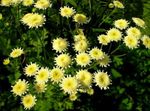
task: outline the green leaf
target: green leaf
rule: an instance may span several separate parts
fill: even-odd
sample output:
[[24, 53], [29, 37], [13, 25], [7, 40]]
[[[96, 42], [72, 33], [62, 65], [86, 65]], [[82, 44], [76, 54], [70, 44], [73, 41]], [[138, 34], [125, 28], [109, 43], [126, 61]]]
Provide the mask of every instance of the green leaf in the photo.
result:
[[66, 5], [68, 3], [69, 3], [75, 7], [77, 6], [76, 2], [73, 0], [65, 0]]
[[112, 75], [114, 78], [118, 78], [122, 76], [118, 71], [112, 68], [111, 71]]
[[105, 32], [106, 30], [102, 28], [92, 28], [93, 32]]

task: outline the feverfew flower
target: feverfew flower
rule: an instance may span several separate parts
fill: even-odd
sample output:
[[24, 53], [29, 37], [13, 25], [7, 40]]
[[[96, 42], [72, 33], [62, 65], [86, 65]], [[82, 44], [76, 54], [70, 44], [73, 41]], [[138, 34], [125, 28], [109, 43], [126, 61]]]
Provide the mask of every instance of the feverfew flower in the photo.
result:
[[8, 65], [10, 62], [9, 58], [7, 58], [3, 60], [3, 64], [6, 65]]
[[35, 86], [34, 86], [37, 93], [40, 93], [45, 92], [46, 88], [47, 85], [43, 82], [41, 83], [42, 82], [38, 83], [39, 82], [35, 83]]
[[86, 24], [88, 21], [87, 17], [83, 14], [75, 14], [73, 18], [75, 22], [79, 23], [80, 24]]
[[122, 39], [122, 34], [118, 29], [114, 28], [113, 28], [109, 30], [108, 29], [107, 35], [110, 39], [112, 41], [116, 41], [116, 42]]
[[101, 87], [100, 88], [105, 90], [109, 88], [109, 86], [111, 83], [111, 81], [108, 74], [106, 73], [108, 72], [102, 72], [104, 71], [100, 72], [100, 71], [96, 73], [94, 79], [95, 82], [97, 86]]
[[92, 49], [89, 53], [92, 59], [98, 60], [103, 58], [104, 56], [104, 55], [103, 51], [95, 47], [95, 48]]
[[30, 94], [28, 94], [22, 97], [22, 104], [23, 104], [25, 109], [30, 109], [34, 106], [36, 101], [36, 97]]
[[124, 6], [120, 1], [116, 0], [114, 0], [113, 3], [116, 8], [120, 8], [123, 9], [124, 7]]
[[1, 0], [0, 5], [3, 6], [10, 6], [12, 2], [12, 0]]
[[104, 45], [108, 45], [109, 42], [110, 44], [110, 38], [106, 35], [102, 34], [98, 36], [98, 40], [100, 44]]
[[12, 4], [18, 4], [22, 2], [22, 0], [12, 0]]
[[145, 26], [145, 24], [144, 20], [143, 20], [139, 18], [133, 17], [132, 19], [135, 24], [140, 27], [144, 28]]
[[83, 67], [84, 67], [90, 64], [91, 60], [90, 56], [86, 53], [82, 52], [84, 53], [81, 53], [77, 54], [75, 59], [78, 65], [82, 66]]
[[129, 23], [128, 22], [127, 20], [123, 19], [118, 19], [120, 20], [116, 20], [114, 23], [115, 27], [121, 30], [126, 29], [127, 28]]
[[78, 83], [75, 77], [67, 77], [63, 78], [63, 79], [60, 85], [60, 86], [65, 93], [71, 94], [76, 92], [78, 87]]
[[24, 94], [25, 94], [28, 89], [28, 82], [23, 79], [24, 80], [19, 79], [13, 87], [12, 85], [12, 91], [15, 95], [22, 96]]
[[35, 3], [34, 7], [40, 9], [47, 9], [48, 7], [52, 7], [51, 6], [50, 0], [39, 0]]
[[146, 35], [144, 35], [141, 40], [142, 40], [143, 44], [146, 48], [150, 49], [150, 37]]
[[67, 6], [62, 7], [60, 9], [60, 13], [62, 17], [64, 17], [68, 18], [74, 15], [75, 14], [75, 10], [71, 7], [71, 8]]
[[20, 56], [24, 53], [23, 49], [19, 48], [15, 48], [15, 50], [14, 48], [10, 54], [10, 57], [15, 58], [19, 57]]
[[62, 52], [66, 50], [68, 45], [67, 40], [62, 38], [57, 38], [53, 40], [52, 45], [54, 50], [56, 50], [56, 52]]
[[98, 62], [101, 67], [105, 67], [109, 66], [109, 64], [111, 61], [110, 57], [106, 54], [104, 52], [103, 58], [99, 60], [98, 61]]
[[74, 36], [74, 41], [76, 42], [83, 41], [81, 40], [86, 41], [86, 38], [84, 34], [79, 34]]
[[74, 50], [78, 52], [85, 52], [87, 50], [88, 46], [88, 42], [84, 40], [80, 40], [82, 41], [75, 42], [74, 45]]
[[129, 27], [131, 28], [128, 28], [126, 32], [127, 34], [127, 35], [136, 37], [138, 40], [141, 36], [141, 32], [138, 28], [134, 27]]
[[34, 0], [23, 0], [22, 2], [23, 6], [31, 6], [34, 2]]
[[136, 48], [137, 48], [138, 44], [138, 40], [135, 36], [131, 36], [129, 35], [124, 38], [124, 42], [127, 47], [131, 49]]
[[72, 101], [74, 101], [78, 98], [77, 97], [76, 93], [73, 93], [69, 95], [69, 99]]

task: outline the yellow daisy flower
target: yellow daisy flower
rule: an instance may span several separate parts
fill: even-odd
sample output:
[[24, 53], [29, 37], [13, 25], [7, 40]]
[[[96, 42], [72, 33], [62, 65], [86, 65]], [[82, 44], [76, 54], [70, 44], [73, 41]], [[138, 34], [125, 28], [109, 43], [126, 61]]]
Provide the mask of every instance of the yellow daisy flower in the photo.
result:
[[57, 83], [61, 81], [64, 76], [64, 72], [59, 68], [53, 68], [50, 72], [50, 78], [52, 82]]
[[106, 35], [102, 34], [98, 36], [98, 40], [100, 44], [104, 45], [108, 45], [109, 42], [110, 44], [110, 38]]
[[78, 65], [82, 66], [83, 67], [84, 67], [90, 64], [91, 60], [90, 56], [86, 53], [82, 52], [84, 53], [81, 53], [77, 54], [75, 59]]
[[25, 94], [28, 89], [28, 82], [23, 79], [24, 80], [20, 80], [20, 78], [13, 87], [12, 85], [12, 90], [11, 90], [15, 95], [22, 96], [24, 94]]
[[90, 89], [87, 89], [87, 94], [92, 95], [94, 94], [94, 90], [92, 88], [88, 88]]
[[150, 37], [146, 35], [144, 35], [141, 40], [142, 40], [143, 44], [146, 48], [150, 49]]
[[7, 58], [3, 60], [3, 64], [6, 65], [8, 65], [10, 62], [9, 58]]
[[36, 82], [38, 83], [35, 83], [35, 86], [34, 86], [37, 93], [40, 93], [45, 92], [46, 88], [47, 85], [43, 82], [41, 83]]
[[60, 54], [59, 56], [55, 58], [56, 65], [60, 67], [64, 68], [68, 67], [71, 63], [71, 57], [67, 54]]
[[131, 49], [139, 47], [138, 46], [138, 39], [134, 36], [128, 36], [130, 35], [126, 36], [124, 39], [124, 42], [127, 47]]
[[60, 85], [62, 89], [65, 93], [71, 94], [76, 92], [77, 90], [78, 85], [77, 81], [75, 77], [66, 77], [65, 79], [64, 77]]
[[91, 85], [92, 81], [92, 77], [91, 73], [86, 70], [80, 70], [79, 72], [78, 70], [76, 77], [79, 82], [83, 85], [87, 87], [89, 87]]
[[140, 27], [144, 28], [145, 26], [145, 24], [144, 20], [143, 20], [139, 18], [133, 17], [132, 19], [135, 24]]
[[22, 0], [12, 0], [12, 4], [18, 4], [22, 2]]
[[77, 97], [76, 93], [71, 94], [69, 95], [69, 99], [72, 101], [74, 101], [78, 98]]
[[39, 0], [35, 3], [34, 7], [40, 9], [47, 9], [48, 7], [52, 7], [51, 6], [50, 0]]
[[108, 72], [97, 72], [95, 75], [94, 80], [97, 86], [101, 87], [100, 88], [105, 90], [109, 88], [108, 86], [111, 84], [111, 81], [108, 74], [106, 73]]
[[34, 0], [23, 0], [22, 2], [23, 6], [31, 6], [34, 2]]
[[15, 58], [19, 57], [20, 56], [24, 53], [23, 49], [19, 48], [16, 48], [15, 50], [14, 48], [10, 54], [10, 57]]
[[123, 9], [124, 7], [124, 6], [120, 1], [116, 0], [114, 0], [113, 3], [116, 8], [120, 8]]
[[80, 40], [82, 41], [75, 42], [74, 46], [74, 50], [78, 52], [85, 52], [87, 50], [88, 46], [88, 42], [84, 40]]
[[30, 109], [34, 106], [36, 101], [36, 97], [30, 94], [28, 94], [22, 97], [22, 104], [23, 104], [25, 109]]
[[106, 54], [104, 52], [104, 55], [102, 59], [98, 60], [98, 62], [101, 67], [105, 67], [109, 66], [110, 61], [111, 63], [110, 57]]
[[3, 6], [10, 6], [12, 2], [12, 0], [1, 0], [0, 5]]
[[98, 48], [96, 48], [96, 47], [92, 49], [89, 53], [92, 59], [98, 60], [103, 58], [104, 56], [104, 55], [103, 51]]
[[87, 17], [83, 14], [75, 14], [73, 18], [75, 22], [79, 23], [80, 24], [86, 24], [88, 21]]
[[24, 68], [24, 70], [25, 74], [30, 77], [35, 75], [38, 70], [39, 69], [37, 64], [36, 63], [32, 63], [28, 65]]
[[114, 28], [110, 29], [107, 33], [107, 35], [111, 41], [116, 41], [116, 42], [122, 39], [122, 34], [118, 29]]
[[84, 34], [79, 34], [74, 36], [74, 41], [76, 42], [83, 41], [81, 40], [86, 41], [86, 38]]
[[127, 28], [129, 23], [128, 22], [127, 20], [123, 19], [118, 19], [120, 20], [116, 20], [114, 23], [115, 27], [121, 30], [126, 29]]
[[64, 17], [68, 18], [74, 15], [75, 14], [75, 10], [71, 7], [71, 8], [67, 6], [62, 7], [60, 9], [60, 13], [62, 17]]
[[36, 82], [40, 83], [47, 82], [49, 78], [49, 72], [48, 68], [40, 68], [42, 69], [38, 70], [37, 75], [35, 77]]
[[52, 45], [54, 50], [56, 50], [56, 52], [62, 52], [66, 50], [68, 45], [67, 40], [62, 38], [57, 38], [53, 40]]
[[128, 28], [126, 32], [127, 34], [127, 35], [136, 37], [138, 40], [141, 36], [141, 32], [138, 28], [134, 27], [129, 27], [131, 28]]

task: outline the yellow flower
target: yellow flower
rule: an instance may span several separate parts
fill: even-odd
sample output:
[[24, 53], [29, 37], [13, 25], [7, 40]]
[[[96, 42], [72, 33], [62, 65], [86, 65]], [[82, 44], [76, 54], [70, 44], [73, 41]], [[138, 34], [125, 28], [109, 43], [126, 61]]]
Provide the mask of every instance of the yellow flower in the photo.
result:
[[116, 42], [120, 40], [121, 40], [122, 36], [122, 34], [118, 29], [114, 28], [110, 29], [107, 33], [108, 38], [109, 37], [111, 41], [116, 41]]
[[95, 75], [94, 79], [97, 86], [99, 86], [101, 89], [105, 89], [103, 90], [110, 88], [108, 87], [111, 83], [111, 81], [108, 74], [106, 73], [108, 72], [97, 72]]
[[46, 88], [46, 84], [44, 82], [40, 83], [37, 82], [35, 85], [35, 88], [38, 93], [40, 93], [45, 92]]
[[14, 4], [18, 4], [22, 2], [22, 0], [12, 0], [13, 5]]
[[146, 35], [144, 35], [141, 40], [142, 40], [143, 44], [146, 48], [150, 49], [150, 37]]
[[25, 74], [30, 77], [35, 75], [38, 69], [38, 65], [36, 63], [32, 63], [28, 65], [24, 68], [24, 70]]
[[94, 90], [92, 88], [88, 88], [90, 89], [87, 89], [87, 94], [92, 95], [94, 94]]
[[130, 35], [126, 36], [124, 39], [124, 42], [127, 47], [131, 49], [136, 48], [137, 48], [138, 44], [138, 39], [134, 36], [128, 36]]
[[1, 0], [0, 5], [5, 6], [10, 6], [12, 2], [12, 0]]
[[82, 52], [84, 53], [81, 53], [77, 54], [75, 59], [78, 65], [82, 66], [83, 67], [84, 67], [90, 64], [91, 60], [90, 56], [86, 53]]
[[76, 42], [83, 41], [81, 40], [86, 41], [86, 39], [85, 35], [81, 34], [76, 35], [74, 37], [74, 41]]
[[49, 72], [48, 68], [41, 68], [37, 73], [36, 77], [35, 75], [36, 82], [40, 83], [47, 82], [49, 78]]
[[56, 50], [56, 52], [62, 52], [66, 50], [68, 45], [67, 40], [62, 38], [57, 38], [53, 40], [52, 45], [54, 50]]
[[37, 28], [42, 26], [46, 20], [45, 21], [45, 16], [41, 14], [33, 13], [29, 13], [25, 15], [24, 15], [22, 19], [21, 20], [22, 22], [28, 26], [30, 27], [28, 28], [32, 28], [36, 27]]
[[14, 48], [10, 54], [10, 57], [15, 58], [19, 57], [20, 56], [24, 53], [23, 49], [19, 48], [16, 48], [15, 50]]
[[114, 4], [113, 3], [109, 3], [108, 7], [110, 8], [114, 8]]
[[20, 80], [20, 78], [13, 87], [12, 85], [12, 92], [16, 95], [21, 96], [26, 93], [26, 92], [28, 89], [28, 82], [24, 80]]
[[75, 14], [75, 10], [71, 7], [71, 8], [67, 6], [62, 7], [60, 9], [60, 13], [62, 17], [67, 17], [68, 18]]
[[10, 62], [9, 58], [5, 59], [4, 58], [3, 63], [4, 65], [8, 65]]
[[64, 72], [59, 68], [53, 68], [50, 72], [50, 78], [52, 82], [57, 83], [61, 81], [64, 76]]
[[110, 61], [111, 63], [110, 57], [106, 54], [104, 52], [104, 55], [102, 59], [98, 60], [98, 62], [101, 67], [105, 67], [109, 66]]
[[60, 85], [62, 89], [64, 92], [69, 94], [74, 93], [77, 91], [78, 84], [76, 78], [74, 77], [66, 77], [65, 79], [64, 77]]
[[116, 0], [114, 0], [113, 3], [116, 8], [124, 8], [124, 6], [120, 1]]
[[100, 44], [104, 45], [108, 45], [109, 42], [110, 44], [110, 38], [106, 35], [102, 34], [98, 36], [98, 40]]
[[48, 7], [52, 7], [51, 6], [50, 0], [39, 0], [35, 3], [34, 7], [38, 8], [39, 9], [47, 9]]
[[22, 104], [23, 104], [25, 109], [30, 109], [34, 106], [36, 101], [36, 97], [30, 94], [28, 94], [22, 97]]
[[71, 57], [67, 54], [60, 54], [59, 56], [55, 58], [56, 65], [60, 67], [64, 68], [68, 67], [71, 63]]
[[69, 99], [72, 101], [74, 101], [78, 98], [77, 97], [76, 93], [71, 94], [69, 95]]
[[120, 29], [121, 30], [126, 29], [127, 28], [129, 23], [128, 22], [127, 20], [123, 19], [118, 19], [120, 20], [116, 20], [114, 23], [115, 27]]
[[88, 46], [88, 42], [84, 40], [80, 40], [82, 41], [75, 42], [74, 46], [74, 50], [78, 52], [85, 52], [87, 50]]
[[86, 70], [80, 70], [79, 72], [78, 70], [76, 77], [78, 81], [79, 79], [79, 82], [83, 85], [87, 87], [91, 87], [90, 86], [92, 82], [92, 77], [91, 73]]
[[76, 22], [80, 24], [86, 24], [88, 22], [87, 17], [83, 14], [75, 14], [73, 18], [75, 22]]
[[92, 49], [89, 53], [92, 59], [98, 60], [103, 58], [104, 56], [104, 55], [103, 51], [95, 47], [95, 48]]
[[34, 2], [34, 0], [23, 0], [22, 3], [24, 6], [29, 6], [33, 4]]
[[131, 27], [129, 28], [128, 28], [126, 32], [127, 34], [127, 35], [136, 37], [138, 40], [141, 36], [141, 33], [139, 29], [135, 27]]
[[132, 19], [135, 24], [140, 27], [144, 28], [145, 27], [145, 23], [142, 19], [134, 17]]

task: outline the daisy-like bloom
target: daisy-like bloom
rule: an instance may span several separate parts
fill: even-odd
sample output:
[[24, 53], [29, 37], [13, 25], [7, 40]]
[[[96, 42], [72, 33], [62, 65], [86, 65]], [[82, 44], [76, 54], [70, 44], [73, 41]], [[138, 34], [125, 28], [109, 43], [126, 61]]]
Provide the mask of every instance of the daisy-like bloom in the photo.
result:
[[6, 65], [8, 65], [10, 62], [9, 58], [7, 58], [3, 60], [3, 64]]
[[57, 83], [61, 81], [64, 76], [64, 73], [62, 69], [58, 68], [53, 68], [50, 72], [50, 78], [52, 82]]
[[38, 8], [39, 9], [47, 9], [48, 7], [52, 7], [51, 6], [50, 0], [39, 0], [35, 3], [34, 7]]
[[98, 40], [100, 44], [104, 45], [108, 45], [109, 42], [110, 44], [110, 38], [106, 35], [102, 34], [98, 36]]
[[88, 46], [88, 42], [84, 40], [80, 40], [82, 41], [75, 42], [74, 46], [74, 50], [78, 52], [85, 52], [87, 50]]
[[87, 94], [92, 95], [94, 94], [94, 90], [92, 88], [88, 88], [90, 89], [87, 89]]
[[116, 42], [120, 40], [121, 40], [122, 36], [122, 34], [118, 29], [114, 28], [110, 29], [107, 33], [107, 35], [111, 41], [116, 41]]
[[90, 56], [86, 53], [82, 52], [84, 53], [81, 53], [77, 54], [75, 59], [78, 65], [82, 66], [83, 67], [84, 67], [90, 64], [91, 60]]
[[25, 109], [31, 109], [36, 103], [35, 104], [36, 100], [36, 97], [30, 94], [28, 94], [22, 97], [22, 103]]
[[53, 40], [52, 45], [54, 50], [56, 50], [56, 52], [62, 52], [66, 50], [68, 45], [67, 40], [62, 38], [57, 38]]
[[47, 82], [49, 78], [49, 69], [47, 68], [40, 68], [42, 69], [38, 70], [36, 77], [35, 75], [36, 82], [40, 83]]
[[3, 6], [10, 6], [12, 2], [12, 0], [1, 0], [0, 5]]
[[120, 8], [123, 9], [124, 7], [124, 6], [120, 1], [116, 0], [114, 0], [113, 3], [116, 8]]
[[12, 85], [12, 90], [11, 90], [15, 95], [22, 96], [24, 94], [25, 94], [28, 89], [28, 82], [23, 79], [24, 80], [20, 80], [20, 78], [13, 87]]
[[19, 48], [15, 48], [15, 50], [14, 48], [10, 54], [10, 57], [15, 58], [19, 57], [20, 56], [24, 53], [23, 49]]
[[74, 36], [74, 41], [77, 42], [82, 41], [82, 40], [86, 41], [86, 38], [84, 34], [79, 34]]
[[77, 97], [76, 93], [73, 93], [69, 95], [69, 99], [72, 101], [74, 101], [78, 98]]
[[73, 18], [75, 22], [79, 23], [80, 24], [86, 24], [88, 21], [87, 17], [83, 14], [75, 14]]
[[150, 49], [150, 37], [146, 35], [144, 35], [141, 40], [142, 40], [143, 44], [146, 48]]
[[80, 70], [79, 72], [78, 70], [76, 77], [79, 82], [83, 85], [87, 87], [89, 87], [91, 85], [92, 81], [92, 77], [91, 73], [86, 70]]
[[126, 36], [124, 39], [124, 42], [127, 47], [131, 49], [139, 47], [138, 46], [138, 39], [136, 37], [132, 36], [128, 36], [130, 35]]
[[63, 78], [63, 79], [60, 85], [62, 89], [64, 92], [69, 94], [76, 93], [78, 87], [78, 83], [75, 77], [69, 77], [71, 76], [67, 77]]
[[141, 32], [138, 28], [134, 27], [129, 27], [131, 28], [128, 28], [126, 32], [127, 34], [127, 35], [136, 37], [138, 40], [141, 36]]
[[23, 0], [22, 2], [23, 6], [31, 6], [34, 2], [34, 0]]
[[62, 17], [64, 17], [68, 18], [74, 15], [75, 14], [75, 10], [71, 7], [71, 8], [67, 6], [62, 7], [60, 9], [60, 13]]
[[24, 15], [22, 19], [21, 20], [22, 22], [28, 26], [30, 27], [28, 28], [32, 28], [36, 27], [37, 28], [42, 26], [46, 20], [44, 15], [36, 13], [27, 13], [29, 14]]
[[37, 64], [35, 63], [31, 63], [25, 67], [24, 70], [25, 74], [30, 77], [35, 75], [38, 70], [39, 69]]
[[120, 20], [116, 20], [114, 23], [115, 27], [121, 30], [126, 29], [127, 28], [129, 23], [128, 22], [127, 20], [123, 19], [118, 19]]
[[96, 47], [92, 49], [89, 53], [92, 59], [98, 60], [103, 58], [104, 56], [104, 55], [103, 51]]
[[105, 67], [109, 66], [109, 64], [111, 61], [110, 57], [106, 54], [104, 52], [104, 55], [102, 59], [98, 60], [98, 62], [101, 67]]
[[22, 0], [12, 0], [12, 4], [18, 4], [22, 2]]
[[70, 58], [69, 54], [60, 54], [59, 56], [55, 58], [56, 65], [60, 67], [64, 68], [68, 67], [71, 63], [71, 56]]
[[100, 88], [105, 90], [109, 88], [109, 86], [111, 83], [111, 81], [108, 74], [106, 73], [108, 72], [102, 72], [104, 71], [100, 72], [100, 71], [96, 73], [94, 79], [95, 82], [97, 86], [101, 87]]
[[145, 26], [145, 24], [144, 20], [143, 20], [139, 18], [133, 17], [132, 19], [135, 24], [140, 27], [144, 28]]
[[41, 83], [36, 82], [38, 83], [35, 83], [35, 87], [34, 85], [36, 92], [40, 93], [45, 92], [46, 88], [47, 85], [43, 82]]

